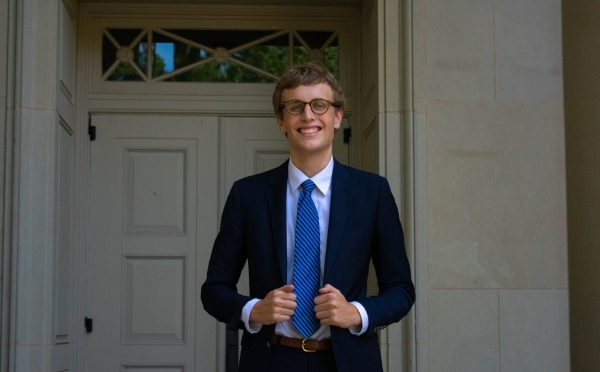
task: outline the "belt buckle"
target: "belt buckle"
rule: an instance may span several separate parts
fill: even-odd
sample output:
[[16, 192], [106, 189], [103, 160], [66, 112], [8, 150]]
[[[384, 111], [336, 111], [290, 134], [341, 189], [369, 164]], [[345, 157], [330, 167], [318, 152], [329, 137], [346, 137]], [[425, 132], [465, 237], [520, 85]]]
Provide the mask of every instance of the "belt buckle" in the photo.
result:
[[304, 338], [302, 341], [301, 347], [304, 352], [311, 353], [315, 352], [317, 350], [310, 350], [305, 348], [305, 342], [310, 339]]

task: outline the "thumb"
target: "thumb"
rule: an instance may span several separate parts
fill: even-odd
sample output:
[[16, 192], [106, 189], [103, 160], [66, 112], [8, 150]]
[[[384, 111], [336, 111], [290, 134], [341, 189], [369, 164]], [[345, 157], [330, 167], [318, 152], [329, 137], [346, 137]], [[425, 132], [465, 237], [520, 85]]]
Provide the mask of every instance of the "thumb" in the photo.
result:
[[326, 284], [323, 288], [319, 289], [319, 293], [323, 294], [332, 292], [336, 290], [334, 287], [329, 284]]
[[289, 293], [292, 293], [294, 289], [294, 286], [291, 284], [287, 284], [289, 285], [285, 285], [279, 288], [279, 290]]

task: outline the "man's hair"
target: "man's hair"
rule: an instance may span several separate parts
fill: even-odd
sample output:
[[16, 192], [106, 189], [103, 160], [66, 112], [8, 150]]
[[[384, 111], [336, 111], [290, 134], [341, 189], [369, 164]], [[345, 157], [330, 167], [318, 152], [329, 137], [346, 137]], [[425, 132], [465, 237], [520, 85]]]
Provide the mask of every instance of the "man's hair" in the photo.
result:
[[284, 90], [289, 89], [293, 89], [299, 86], [304, 86], [315, 85], [321, 83], [326, 83], [331, 87], [333, 95], [333, 102], [335, 105], [334, 109], [344, 109], [345, 103], [344, 94], [340, 84], [333, 74], [327, 70], [327, 68], [321, 64], [309, 62], [301, 65], [295, 66], [287, 70], [283, 75], [276, 86], [272, 99], [275, 115], [279, 118], [283, 118], [283, 110], [284, 106], [281, 98]]

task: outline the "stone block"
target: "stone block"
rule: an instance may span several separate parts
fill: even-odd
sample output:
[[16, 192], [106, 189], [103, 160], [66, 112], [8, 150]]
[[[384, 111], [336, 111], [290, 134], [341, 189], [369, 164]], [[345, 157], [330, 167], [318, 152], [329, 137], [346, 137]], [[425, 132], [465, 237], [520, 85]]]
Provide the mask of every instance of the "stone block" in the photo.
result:
[[426, 50], [427, 100], [489, 100], [494, 99], [494, 57], [493, 0], [458, 0], [454, 1], [440, 0], [428, 0], [427, 5]]
[[453, 102], [428, 102], [427, 126], [428, 244], [429, 286], [435, 288], [567, 288], [566, 198], [565, 181], [564, 133], [562, 105], [544, 104]]

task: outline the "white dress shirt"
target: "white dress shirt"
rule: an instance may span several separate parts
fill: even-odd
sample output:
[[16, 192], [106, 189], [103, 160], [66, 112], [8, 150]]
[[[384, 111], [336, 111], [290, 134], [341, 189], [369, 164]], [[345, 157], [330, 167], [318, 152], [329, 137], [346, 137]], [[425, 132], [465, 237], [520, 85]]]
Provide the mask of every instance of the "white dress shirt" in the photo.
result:
[[[286, 223], [287, 245], [287, 284], [293, 284], [295, 233], [298, 200], [301, 193], [300, 185], [308, 178], [303, 172], [296, 167], [290, 159], [288, 167], [288, 186], [286, 196]], [[328, 165], [311, 179], [316, 186], [311, 195], [319, 215], [320, 241], [320, 254], [321, 288], [324, 284], [323, 279], [331, 199], [330, 189], [334, 162], [332, 157]], [[246, 304], [242, 311], [241, 319], [250, 333], [255, 333], [261, 330], [262, 324], [249, 321], [249, 315], [254, 305], [260, 299], [253, 299]], [[304, 338], [296, 328], [291, 319], [285, 322], [277, 322], [275, 333], [289, 337]], [[368, 316], [363, 306], [357, 302], [350, 302], [358, 309], [362, 322], [362, 326], [351, 327], [349, 331], [353, 334], [360, 335], [368, 329]], [[330, 326], [322, 325], [310, 338], [320, 340], [330, 338]]]

